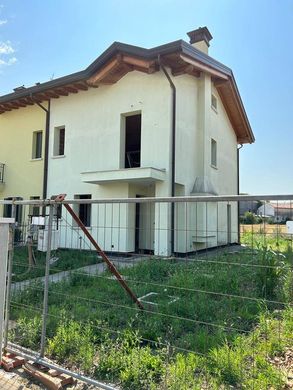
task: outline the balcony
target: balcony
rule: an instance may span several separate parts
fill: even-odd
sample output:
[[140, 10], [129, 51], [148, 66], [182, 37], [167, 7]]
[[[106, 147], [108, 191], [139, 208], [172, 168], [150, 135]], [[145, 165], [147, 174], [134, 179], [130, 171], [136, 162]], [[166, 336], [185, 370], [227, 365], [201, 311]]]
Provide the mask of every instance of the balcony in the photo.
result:
[[5, 164], [1, 163], [0, 164], [0, 191], [2, 191], [4, 187], [5, 184], [4, 179]]
[[86, 183], [97, 184], [103, 185], [118, 182], [130, 182], [140, 184], [147, 184], [152, 183], [158, 181], [164, 181], [166, 178], [166, 172], [164, 169], [160, 169], [149, 167], [139, 167], [137, 168], [129, 168], [113, 170], [101, 171], [85, 172], [81, 173], [82, 178], [82, 182]]

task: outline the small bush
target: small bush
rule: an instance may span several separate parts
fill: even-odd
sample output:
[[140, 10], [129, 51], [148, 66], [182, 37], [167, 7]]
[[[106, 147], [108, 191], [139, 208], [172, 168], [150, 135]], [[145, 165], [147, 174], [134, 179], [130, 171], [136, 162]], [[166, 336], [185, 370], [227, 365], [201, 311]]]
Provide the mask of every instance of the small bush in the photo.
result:
[[31, 349], [38, 349], [41, 338], [42, 321], [40, 316], [36, 316], [32, 318], [21, 317], [19, 320], [18, 318], [16, 326], [11, 332], [11, 337], [14, 342], [16, 342], [24, 347]]

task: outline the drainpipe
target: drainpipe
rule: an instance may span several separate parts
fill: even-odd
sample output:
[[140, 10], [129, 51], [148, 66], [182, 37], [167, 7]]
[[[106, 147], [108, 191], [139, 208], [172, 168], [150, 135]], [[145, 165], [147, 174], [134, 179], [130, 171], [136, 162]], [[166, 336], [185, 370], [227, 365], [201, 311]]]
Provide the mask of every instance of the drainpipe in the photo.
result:
[[[50, 117], [50, 99], [48, 102], [48, 108], [44, 107], [41, 103], [35, 100], [34, 99], [32, 95], [31, 94], [31, 99], [42, 109], [45, 111], [46, 115], [45, 136], [45, 141], [44, 162], [43, 183], [43, 187], [42, 198], [45, 199], [47, 198], [47, 192], [48, 172], [48, 163], [49, 143], [49, 137]], [[43, 214], [45, 215], [45, 207], [43, 210]]]
[[[158, 62], [160, 67], [163, 71], [170, 85], [172, 92], [172, 117], [171, 121], [172, 125], [171, 148], [171, 197], [175, 197], [175, 161], [176, 139], [176, 88], [171, 78], [163, 64], [162, 64], [160, 59], [160, 55], [158, 55]], [[172, 201], [171, 206], [171, 254], [174, 254], [175, 244], [175, 205]]]
[[43, 105], [38, 102], [35, 103], [46, 112], [46, 118], [45, 137], [45, 145], [44, 164], [43, 187], [43, 196], [42, 194], [43, 199], [47, 199], [47, 191], [48, 171], [48, 162], [49, 142], [49, 136], [50, 116], [50, 99], [48, 102], [48, 109], [46, 109]]
[[[241, 148], [242, 150], [243, 144], [242, 144], [238, 147], [237, 148], [237, 195], [241, 194], [240, 193], [240, 188], [239, 171], [239, 152]], [[238, 222], [238, 244], [240, 244], [240, 205], [238, 200], [237, 204], [237, 208]]]

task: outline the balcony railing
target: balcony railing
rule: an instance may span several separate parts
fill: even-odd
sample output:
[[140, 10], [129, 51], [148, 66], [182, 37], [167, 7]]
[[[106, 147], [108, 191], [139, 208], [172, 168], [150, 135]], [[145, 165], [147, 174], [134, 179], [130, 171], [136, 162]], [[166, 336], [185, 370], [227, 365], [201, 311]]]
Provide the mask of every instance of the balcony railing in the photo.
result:
[[0, 164], [0, 183], [4, 183], [4, 172], [5, 164], [1, 163]]

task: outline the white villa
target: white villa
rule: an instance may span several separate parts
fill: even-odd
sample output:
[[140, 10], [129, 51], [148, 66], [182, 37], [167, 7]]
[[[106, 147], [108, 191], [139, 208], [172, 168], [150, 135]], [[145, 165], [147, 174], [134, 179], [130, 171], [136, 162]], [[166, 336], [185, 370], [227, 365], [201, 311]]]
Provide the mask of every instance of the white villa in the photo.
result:
[[[122, 198], [215, 195], [235, 195], [239, 193], [238, 145], [254, 142], [254, 137], [242, 103], [232, 71], [208, 55], [209, 41], [213, 38], [205, 26], [189, 33], [190, 43], [180, 40], [149, 49], [142, 48], [115, 42], [85, 70], [68, 76], [16, 92], [15, 100], [21, 95], [23, 103], [29, 94], [49, 100], [48, 148], [45, 153], [48, 168], [46, 173], [47, 197], [65, 192], [68, 199]], [[89, 206], [75, 209], [106, 251], [128, 252], [151, 251], [158, 255], [168, 255], [173, 252], [186, 253], [199, 249], [236, 242], [238, 238], [238, 213], [236, 204], [183, 205], [176, 207], [175, 214], [167, 203], [152, 205], [142, 203], [139, 207], [132, 204], [119, 205], [119, 214], [110, 207]], [[111, 220], [112, 229], [101, 228], [107, 219]], [[78, 237], [69, 245], [79, 247]], [[61, 245], [67, 245], [61, 231]], [[175, 227], [175, 235], [171, 233], [172, 220]]]

